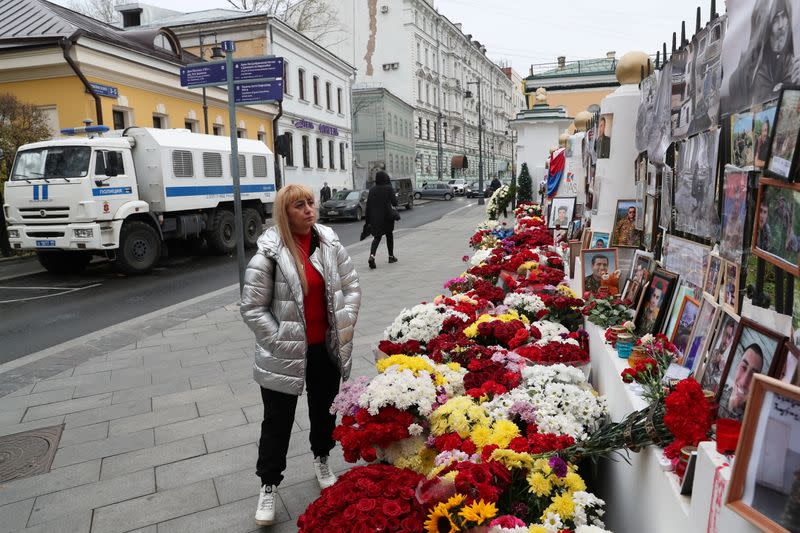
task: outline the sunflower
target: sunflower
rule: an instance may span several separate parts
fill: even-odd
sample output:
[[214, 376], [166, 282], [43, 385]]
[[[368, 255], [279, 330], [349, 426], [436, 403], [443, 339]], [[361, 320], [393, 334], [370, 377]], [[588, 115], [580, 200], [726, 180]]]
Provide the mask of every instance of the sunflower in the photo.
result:
[[443, 504], [448, 510], [458, 506], [465, 500], [466, 496], [457, 492], [456, 494], [451, 497]]
[[434, 507], [428, 515], [428, 518], [424, 525], [426, 533], [456, 533], [462, 530], [453, 522], [453, 520], [446, 503], [440, 503]]
[[498, 511], [494, 503], [490, 502], [487, 503], [482, 499], [472, 503], [472, 504], [464, 507], [459, 511], [459, 515], [466, 521], [473, 522], [477, 525], [481, 525], [486, 521], [496, 516]]

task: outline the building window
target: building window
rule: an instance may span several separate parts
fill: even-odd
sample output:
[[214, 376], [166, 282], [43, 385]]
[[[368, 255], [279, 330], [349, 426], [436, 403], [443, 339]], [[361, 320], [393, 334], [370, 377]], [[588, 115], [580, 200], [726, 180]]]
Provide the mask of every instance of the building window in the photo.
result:
[[202, 156], [204, 176], [208, 178], [219, 178], [223, 176], [222, 161], [221, 153], [203, 152]]
[[303, 168], [310, 168], [310, 152], [309, 137], [306, 135], [302, 135]]
[[119, 110], [113, 110], [112, 113], [113, 121], [113, 125], [115, 130], [120, 130], [126, 128], [125, 119], [125, 115], [123, 111]]
[[219, 124], [214, 124], [212, 128], [213, 134], [213, 135], [218, 136], [224, 136], [224, 126]]
[[153, 122], [153, 127], [156, 128], [161, 129], [166, 128], [166, 121], [164, 116], [160, 115], [156, 115], [154, 114], [152, 118]]
[[342, 101], [343, 93], [342, 88], [337, 88], [337, 111], [340, 115], [341, 114], [343, 113], [342, 109]]
[[426, 46], [425, 51], [425, 66], [428, 67], [429, 65], [429, 50]]
[[326, 106], [327, 110], [331, 110], [332, 112], [332, 91], [331, 84], [330, 82], [326, 82], [325, 86], [326, 92]]
[[421, 45], [418, 41], [416, 44], [416, 54], [417, 62], [420, 63], [421, 63]]
[[426, 83], [425, 87], [425, 91], [426, 99], [425, 98], [426, 103], [430, 104], [430, 84]]
[[391, 129], [392, 125], [392, 116], [390, 112], [388, 115], [387, 122], [387, 124], [386, 129], [388, 133], [392, 133]]
[[448, 142], [447, 127], [443, 128], [443, 132], [444, 136], [443, 142], [446, 144]]
[[237, 138], [244, 139], [248, 138], [247, 137], [247, 133], [246, 129], [237, 129]]
[[334, 143], [333, 139], [328, 141], [329, 163], [329, 167], [331, 170], [335, 170]]
[[260, 132], [257, 132], [257, 140], [262, 142], [266, 144], [266, 133], [262, 131], [258, 131]]
[[197, 133], [197, 121], [193, 120], [185, 120], [184, 123], [184, 128], [190, 131], [190, 132]]
[[302, 100], [306, 100], [305, 89], [305, 69], [298, 69], [298, 80], [299, 98]]
[[340, 142], [339, 145], [340, 167], [341, 170], [346, 170], [345, 159], [345, 144]]
[[430, 140], [431, 136], [430, 124], [430, 120], [426, 120], [426, 139], [429, 140]]
[[287, 153], [285, 157], [284, 156], [284, 161], [286, 166], [294, 166], [293, 155], [293, 135], [290, 131], [284, 134], [287, 141]]
[[316, 141], [317, 168], [323, 169], [324, 167], [323, 142], [321, 138], [317, 138]]
[[417, 90], [418, 100], [421, 101], [422, 101], [422, 81], [420, 80], [418, 80], [418, 86]]
[[313, 101], [314, 105], [319, 105], [319, 77], [317, 76], [313, 76], [313, 88], [312, 86], [313, 94]]
[[422, 139], [422, 119], [420, 116], [418, 119], [418, 138], [421, 139]]

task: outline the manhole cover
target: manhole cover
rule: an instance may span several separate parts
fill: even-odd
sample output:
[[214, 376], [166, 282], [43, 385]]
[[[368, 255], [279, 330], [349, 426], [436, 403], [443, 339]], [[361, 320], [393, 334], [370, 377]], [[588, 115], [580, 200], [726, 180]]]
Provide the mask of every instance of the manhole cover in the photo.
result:
[[42, 428], [0, 437], [0, 483], [44, 473], [49, 472], [60, 438], [63, 429], [62, 425]]

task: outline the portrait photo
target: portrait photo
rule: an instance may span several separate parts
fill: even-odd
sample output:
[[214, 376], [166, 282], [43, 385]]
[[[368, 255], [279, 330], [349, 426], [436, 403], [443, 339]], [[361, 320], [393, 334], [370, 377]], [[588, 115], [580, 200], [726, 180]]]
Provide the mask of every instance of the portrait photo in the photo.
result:
[[722, 276], [722, 260], [720, 256], [712, 253], [709, 257], [707, 270], [703, 287], [703, 292], [707, 294], [716, 300], [721, 282]]
[[719, 217], [717, 213], [716, 202], [717, 160], [719, 144], [719, 130], [711, 130], [691, 137], [681, 144], [676, 159], [677, 165], [674, 186], [675, 229], [703, 238], [716, 237], [719, 229]]
[[754, 167], [759, 170], [765, 168], [769, 155], [770, 143], [775, 127], [775, 117], [777, 109], [777, 101], [765, 103], [759, 110], [754, 113], [753, 129], [754, 141]]
[[724, 264], [723, 283], [721, 289], [720, 298], [723, 308], [733, 314], [738, 314], [739, 310], [739, 300], [740, 268], [738, 263], [727, 261]]
[[752, 250], [756, 255], [796, 276], [800, 276], [800, 183], [787, 183], [781, 180], [763, 178], [760, 180], [752, 243]]
[[615, 246], [619, 245], [626, 246], [641, 246], [642, 232], [636, 228], [636, 222], [638, 214], [638, 202], [634, 199], [624, 199], [622, 200], [617, 200], [614, 225], [611, 237], [611, 246]]
[[567, 230], [573, 219], [575, 209], [576, 197], [555, 197], [550, 200], [548, 219], [548, 228], [551, 229], [559, 228]]
[[791, 384], [795, 386], [800, 386], [800, 349], [790, 340], [784, 343], [784, 351], [782, 369], [775, 376], [783, 382]]
[[698, 316], [700, 305], [699, 301], [687, 295], [681, 303], [679, 309], [675, 328], [670, 339], [673, 344], [677, 347], [681, 355], [677, 363], [683, 365], [691, 334]]
[[783, 336], [747, 318], [742, 318], [738, 326], [737, 335], [732, 348], [732, 354], [729, 358], [721, 380], [721, 386], [717, 396], [719, 407], [718, 417], [741, 420], [745, 410], [747, 397], [755, 374], [769, 374], [784, 340]]
[[665, 305], [669, 307], [665, 318], [663, 330], [668, 339], [672, 338], [677, 326], [680, 309], [684, 300], [686, 297], [695, 298], [695, 287], [683, 279], [679, 279], [670, 302], [665, 302]]
[[721, 114], [728, 114], [741, 111], [776, 98], [782, 85], [800, 84], [800, 70], [797, 66], [800, 55], [800, 36], [794, 35], [800, 27], [800, 10], [794, 0], [739, 0], [728, 2], [727, 10], [728, 20], [727, 35], [737, 37], [724, 39], [722, 61], [723, 78], [721, 88]]
[[642, 245], [644, 249], [649, 251], [652, 250], [655, 244], [654, 237], [656, 233], [656, 217], [655, 213], [657, 206], [658, 198], [654, 195], [648, 194], [645, 196], [644, 211], [644, 215], [642, 239]]
[[731, 163], [735, 166], [741, 168], [748, 168], [753, 166], [754, 162], [754, 149], [753, 114], [749, 112], [731, 115]]
[[676, 273], [695, 287], [702, 291], [706, 269], [705, 264], [706, 259], [710, 252], [710, 247], [696, 242], [666, 234], [664, 238], [664, 244], [662, 248], [662, 260], [665, 269]]
[[601, 114], [598, 123], [597, 137], [595, 143], [595, 147], [598, 159], [606, 159], [610, 157], [610, 151], [613, 123], [613, 114]]
[[737, 318], [727, 312], [721, 311], [721, 316], [708, 349], [703, 367], [696, 376], [703, 389], [717, 393], [719, 388], [720, 382], [729, 357], [738, 326], [738, 322]]
[[796, 388], [769, 377], [759, 375], [754, 377], [752, 385], [753, 392], [743, 421], [730, 481], [726, 504], [761, 531], [797, 531], [797, 486], [800, 469], [800, 393]]
[[590, 248], [605, 248], [609, 247], [609, 238], [610, 234], [607, 232], [591, 232]]
[[770, 153], [767, 166], [767, 173], [772, 176], [783, 179], [789, 178], [794, 164], [796, 168], [798, 136], [800, 129], [800, 86], [791, 88], [785, 88], [782, 92], [778, 103], [773, 136], [770, 145]]
[[654, 334], [660, 332], [674, 288], [678, 278], [676, 274], [660, 268], [656, 268], [645, 291], [642, 303], [636, 316], [635, 322], [637, 335]]
[[636, 130], [635, 140], [636, 146], [638, 152], [646, 152], [650, 143], [650, 139], [653, 134], [653, 127], [655, 122], [653, 118], [655, 111], [656, 97], [658, 89], [658, 79], [661, 73], [660, 71], [656, 70], [643, 80], [640, 85], [641, 93], [640, 102], [637, 113]]
[[720, 255], [728, 261], [740, 262], [744, 245], [744, 237], [747, 208], [748, 173], [732, 166], [728, 165], [725, 170], [722, 197], [722, 221], [720, 245]]
[[628, 280], [623, 293], [623, 299], [627, 299], [633, 302], [631, 307], [635, 310], [637, 310], [645, 290], [650, 280], [655, 263], [653, 257], [649, 254], [638, 249], [634, 256], [631, 269]]
[[697, 318], [683, 357], [683, 366], [694, 372], [701, 362], [711, 335], [713, 326], [716, 324], [720, 307], [714, 300], [706, 295], [704, 295]]
[[581, 263], [583, 270], [583, 274], [582, 293], [597, 294], [602, 282], [603, 276], [614, 272], [618, 267], [617, 250], [613, 248], [582, 250], [581, 255]]
[[696, 34], [694, 38], [696, 48], [693, 73], [694, 79], [692, 84], [693, 90], [693, 115], [688, 134], [693, 135], [702, 131], [707, 130], [718, 122], [720, 101], [719, 100], [719, 90], [722, 75], [721, 68], [721, 54], [725, 24], [724, 19], [720, 17], [710, 22], [708, 26]]

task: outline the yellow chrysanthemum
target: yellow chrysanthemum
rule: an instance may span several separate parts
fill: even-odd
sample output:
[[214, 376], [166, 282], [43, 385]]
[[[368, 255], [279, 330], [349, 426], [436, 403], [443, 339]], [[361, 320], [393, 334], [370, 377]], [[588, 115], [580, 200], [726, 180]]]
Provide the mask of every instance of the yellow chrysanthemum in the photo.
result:
[[563, 479], [564, 481], [564, 485], [570, 492], [585, 491], [587, 487], [583, 479], [578, 474], [573, 472], [569, 472]]
[[528, 533], [549, 533], [549, 530], [543, 526], [541, 525], [535, 524], [530, 526], [529, 531]]
[[471, 440], [475, 443], [475, 445], [481, 448], [491, 443], [492, 432], [491, 428], [485, 425], [478, 425], [474, 426], [470, 435]]
[[483, 525], [483, 523], [495, 517], [498, 511], [494, 503], [490, 502], [487, 503], [482, 499], [462, 508], [459, 512], [460, 516], [467, 521], [474, 522], [475, 526]]
[[459, 363], [455, 362], [450, 362], [445, 365], [449, 368], [454, 371], [459, 371], [463, 368], [462, 367]]
[[548, 512], [556, 513], [564, 520], [568, 520], [573, 516], [575, 509], [574, 501], [571, 492], [568, 492], [554, 497], [549, 507], [544, 512], [543, 517], [547, 515]]
[[550, 494], [552, 490], [552, 485], [549, 479], [541, 474], [540, 472], [533, 472], [528, 475], [526, 479], [529, 485], [528, 491], [540, 497], [546, 496]]
[[510, 469], [515, 468], [530, 470], [533, 466], [533, 460], [529, 453], [519, 453], [509, 449], [497, 449], [492, 452], [491, 459], [496, 460], [500, 462]]
[[450, 432], [457, 432], [462, 439], [469, 436], [473, 426], [481, 424], [489, 426], [491, 420], [485, 408], [475, 404], [472, 398], [465, 396], [458, 396], [450, 399], [431, 414], [431, 431], [435, 437]]
[[376, 364], [377, 371], [381, 373], [385, 372], [389, 367], [397, 366], [399, 370], [407, 369], [411, 370], [416, 377], [421, 371], [425, 371], [429, 373], [433, 373], [433, 367], [423, 358], [415, 356], [409, 356], [402, 354], [396, 354], [380, 360]]
[[557, 292], [561, 293], [562, 294], [567, 297], [574, 298], [578, 298], [578, 295], [568, 286], [564, 284], [561, 284], [556, 287]]
[[501, 419], [496, 421], [495, 421], [492, 427], [492, 439], [493, 443], [498, 445], [501, 449], [507, 447], [512, 440], [520, 435], [519, 427], [514, 423], [509, 420]]
[[533, 463], [533, 468], [538, 471], [539, 471], [546, 476], [548, 476], [551, 474], [552, 470], [547, 459], [536, 459]]
[[455, 533], [460, 531], [459, 527], [455, 524], [449, 511], [444, 504], [440, 503], [431, 510], [424, 525], [426, 533], [439, 533], [443, 532], [450, 533]]

